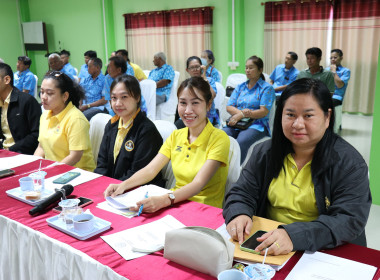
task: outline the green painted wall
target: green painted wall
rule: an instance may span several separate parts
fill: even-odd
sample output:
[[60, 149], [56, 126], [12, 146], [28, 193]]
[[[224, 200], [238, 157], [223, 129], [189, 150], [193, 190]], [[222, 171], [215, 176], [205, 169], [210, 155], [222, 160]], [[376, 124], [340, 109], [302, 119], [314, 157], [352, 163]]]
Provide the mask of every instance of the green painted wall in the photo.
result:
[[371, 148], [369, 168], [370, 170], [370, 185], [373, 199], [373, 203], [380, 206], [380, 174], [379, 170], [380, 164], [380, 130], [375, 129], [380, 127], [380, 66], [380, 48], [379, 53], [377, 73], [376, 83], [375, 96], [374, 110], [372, 131]]
[[17, 57], [23, 54], [23, 47], [21, 41], [21, 29], [18, 22], [17, 0], [0, 0], [0, 24], [3, 28], [1, 32], [0, 53], [0, 57], [15, 70], [17, 62]]

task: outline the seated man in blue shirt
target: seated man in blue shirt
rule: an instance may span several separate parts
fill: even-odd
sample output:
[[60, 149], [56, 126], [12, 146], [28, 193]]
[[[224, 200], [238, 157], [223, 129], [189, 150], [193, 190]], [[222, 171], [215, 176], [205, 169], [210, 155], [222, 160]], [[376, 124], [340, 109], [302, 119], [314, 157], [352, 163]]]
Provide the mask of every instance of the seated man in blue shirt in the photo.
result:
[[285, 63], [283, 64], [278, 65], [270, 75], [271, 83], [272, 84], [276, 94], [276, 100], [280, 99], [281, 94], [290, 83], [296, 80], [299, 70], [294, 67], [294, 65], [298, 59], [298, 55], [294, 52], [288, 52], [285, 58]]
[[97, 58], [91, 58], [88, 62], [88, 70], [89, 74], [86, 78], [81, 80], [80, 84], [85, 91], [85, 98], [81, 104], [80, 109], [88, 120], [90, 121], [93, 116], [99, 113], [103, 112], [108, 113], [104, 106], [107, 102], [102, 94], [105, 82], [105, 77], [101, 71], [102, 67], [102, 63], [101, 59]]
[[156, 106], [168, 100], [170, 96], [171, 89], [173, 85], [173, 81], [175, 76], [174, 68], [166, 63], [166, 56], [163, 52], [159, 52], [154, 55], [153, 63], [157, 68], [153, 69], [150, 73], [148, 79], [155, 80], [157, 88], [156, 91]]
[[19, 56], [18, 58], [17, 67], [17, 71], [14, 75], [14, 86], [18, 89], [23, 92], [28, 93], [33, 96], [34, 96], [34, 92], [36, 84], [36, 80], [33, 73], [29, 70], [31, 63], [32, 62], [30, 58], [26, 56]]
[[73, 80], [75, 80], [74, 76], [66, 70], [65, 70], [63, 66], [63, 62], [61, 59], [59, 54], [55, 53], [51, 54], [50, 53], [48, 60], [50, 68], [55, 71], [59, 71], [66, 74], [68, 76]]
[[[111, 96], [110, 91], [111, 85], [115, 78], [122, 74], [126, 73], [127, 69], [127, 67], [125, 61], [122, 57], [118, 56], [114, 56], [109, 58], [109, 63], [107, 67], [108, 74], [105, 76], [105, 80], [104, 87], [102, 92], [102, 96], [104, 96], [105, 100], [110, 102], [105, 103], [105, 107], [108, 111], [110, 115], [114, 116], [115, 114], [112, 109], [110, 104]], [[140, 105], [141, 111], [142, 111], [146, 113], [147, 111], [146, 104], [145, 100], [141, 94], [141, 107]]]
[[350, 69], [346, 68], [341, 65], [341, 61], [343, 60], [343, 54], [342, 50], [338, 49], [332, 49], [330, 59], [331, 65], [325, 69], [329, 71], [334, 75], [335, 90], [332, 97], [333, 99], [333, 103], [334, 107], [337, 106], [342, 105], [344, 97], [348, 84], [349, 79], [351, 74]]
[[63, 68], [65, 69], [65, 73], [68, 72], [72, 74], [73, 76], [77, 76], [77, 73], [75, 69], [69, 62], [70, 56], [70, 52], [65, 50], [62, 50], [60, 54], [61, 59], [63, 62]]
[[84, 53], [84, 58], [85, 64], [82, 65], [80, 71], [78, 75], [79, 81], [85, 78], [89, 75], [88, 70], [88, 66], [87, 64], [90, 58], [96, 58], [97, 56], [97, 55], [96, 51], [89, 50]]

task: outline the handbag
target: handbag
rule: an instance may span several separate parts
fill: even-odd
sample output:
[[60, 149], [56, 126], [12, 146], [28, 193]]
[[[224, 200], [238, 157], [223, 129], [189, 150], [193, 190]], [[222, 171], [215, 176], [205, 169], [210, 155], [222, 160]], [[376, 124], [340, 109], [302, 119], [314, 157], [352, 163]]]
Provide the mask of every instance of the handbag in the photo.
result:
[[244, 130], [250, 127], [252, 123], [253, 123], [255, 119], [249, 118], [243, 118], [240, 120], [234, 125], [228, 125], [231, 117], [226, 120], [226, 123], [228, 127], [237, 128], [243, 130]]
[[225, 239], [216, 231], [212, 229], [204, 227], [183, 227], [185, 228], [175, 229], [167, 232], [165, 237], [164, 254], [165, 258], [182, 265], [193, 269], [216, 277], [221, 271], [232, 268], [232, 266], [234, 251], [235, 247], [233, 243]]
[[226, 89], [226, 96], [229, 97], [230, 97], [235, 88], [230, 86], [227, 86]]

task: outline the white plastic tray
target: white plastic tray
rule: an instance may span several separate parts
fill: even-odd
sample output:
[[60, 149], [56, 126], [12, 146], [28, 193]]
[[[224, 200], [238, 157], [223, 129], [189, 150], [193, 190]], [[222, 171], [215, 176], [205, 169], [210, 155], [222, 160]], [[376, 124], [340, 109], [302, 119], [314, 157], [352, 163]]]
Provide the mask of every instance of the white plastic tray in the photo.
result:
[[109, 229], [112, 223], [105, 220], [104, 220], [94, 216], [94, 228], [92, 231], [86, 232], [80, 232], [73, 230], [75, 229], [68, 230], [65, 222], [57, 215], [46, 220], [47, 222], [50, 226], [63, 232], [80, 240], [85, 240]]
[[25, 199], [25, 194], [24, 196], [23, 192], [20, 187], [16, 187], [18, 188], [11, 189], [6, 191], [6, 194], [11, 197], [28, 204], [34, 206], [38, 204], [40, 202], [45, 198], [53, 194], [53, 191], [51, 190], [45, 189], [42, 193], [40, 198], [36, 200], [29, 200]]

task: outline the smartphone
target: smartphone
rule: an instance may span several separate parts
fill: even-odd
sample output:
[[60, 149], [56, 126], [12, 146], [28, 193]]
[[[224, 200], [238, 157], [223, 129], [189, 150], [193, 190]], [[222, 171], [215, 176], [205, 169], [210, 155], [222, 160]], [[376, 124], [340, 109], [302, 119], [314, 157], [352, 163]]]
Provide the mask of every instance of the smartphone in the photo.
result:
[[5, 170], [0, 170], [0, 178], [12, 175], [16, 172], [15, 171], [11, 169], [3, 169]]
[[80, 173], [78, 172], [71, 172], [71, 171], [64, 174], [58, 178], [53, 181], [53, 183], [58, 184], [65, 184], [69, 182], [80, 175]]
[[[79, 202], [78, 206], [80, 207], [83, 207], [88, 205], [92, 203], [94, 201], [88, 198], [82, 197], [77, 198], [81, 201]], [[57, 213], [60, 213], [62, 211], [62, 207], [60, 206], [56, 206], [58, 207], [53, 208], [53, 211]]]
[[257, 238], [262, 236], [264, 234], [268, 232], [260, 230], [256, 232], [242, 243], [240, 246], [240, 248], [241, 250], [257, 254], [260, 254], [260, 252], [256, 252], [255, 249], [261, 242], [259, 242], [258, 243]]

